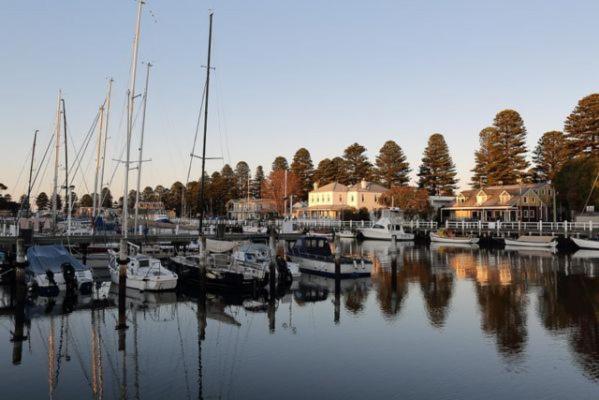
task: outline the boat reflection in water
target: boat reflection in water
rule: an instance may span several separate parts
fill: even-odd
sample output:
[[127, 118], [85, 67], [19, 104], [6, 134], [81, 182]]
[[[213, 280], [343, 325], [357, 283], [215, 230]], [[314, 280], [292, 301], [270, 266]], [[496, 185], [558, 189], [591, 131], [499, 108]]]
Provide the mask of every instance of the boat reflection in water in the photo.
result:
[[[51, 298], [19, 297], [8, 286], [0, 289], [0, 325], [9, 329], [0, 330], [0, 389], [6, 398], [244, 398], [274, 397], [284, 389], [287, 397], [389, 398], [405, 392], [425, 399], [449, 393], [456, 398], [594, 398], [599, 384], [599, 253], [587, 251], [566, 255], [531, 249], [512, 251], [441, 245], [426, 247], [402, 242], [394, 253], [389, 242], [340, 241], [344, 254], [366, 257], [373, 261], [373, 277], [337, 281], [319, 276], [303, 275], [288, 289], [282, 288], [273, 296], [250, 297], [205, 292], [196, 286], [175, 292], [154, 293], [125, 290], [125, 330], [114, 330], [118, 320], [118, 288], [107, 282], [96, 282], [91, 295]], [[332, 376], [344, 385], [305, 385], [308, 376]], [[459, 383], [473, 375], [479, 379], [463, 386]], [[378, 382], [376, 394], [365, 390]], [[430, 376], [444, 377], [430, 384]]]

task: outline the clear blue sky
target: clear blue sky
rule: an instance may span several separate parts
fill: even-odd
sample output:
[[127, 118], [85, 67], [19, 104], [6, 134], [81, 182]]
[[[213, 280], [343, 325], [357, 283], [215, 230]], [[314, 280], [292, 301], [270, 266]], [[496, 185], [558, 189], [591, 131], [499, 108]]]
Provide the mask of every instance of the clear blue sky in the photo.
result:
[[[521, 113], [527, 127], [529, 150], [544, 131], [563, 128], [563, 122], [580, 98], [597, 90], [599, 75], [599, 3], [588, 1], [300, 1], [275, 0], [247, 1], [148, 0], [143, 15], [140, 59], [154, 62], [149, 93], [145, 154], [154, 160], [144, 170], [142, 185], [170, 184], [175, 180], [184, 180], [204, 79], [209, 7], [215, 9], [214, 54], [215, 73], [210, 108], [208, 155], [224, 157], [224, 162], [247, 161], [253, 170], [260, 163], [268, 170], [276, 154], [290, 158], [301, 145], [309, 149], [314, 161], [341, 154], [346, 146], [356, 141], [366, 146], [372, 161], [386, 139], [396, 140], [407, 155], [415, 176], [428, 136], [436, 131], [444, 134], [459, 172], [462, 188], [468, 184], [479, 131], [491, 123], [497, 111], [512, 107]], [[43, 148], [52, 130], [58, 88], [64, 91], [72, 137], [80, 144], [103, 98], [108, 75], [115, 79], [108, 157], [117, 158], [124, 140], [124, 103], [135, 14], [135, 0], [4, 1], [0, 18], [2, 94], [0, 100], [0, 179], [15, 194], [24, 192], [25, 178], [13, 187], [29, 150], [33, 129], [40, 129]], [[93, 183], [93, 159], [91, 146], [82, 166], [88, 186]], [[121, 192], [122, 172], [117, 173], [112, 192]], [[52, 176], [49, 168], [40, 189], [49, 190]], [[80, 174], [75, 181], [78, 193], [86, 192]], [[221, 169], [223, 161], [211, 161], [208, 169]], [[139, 74], [138, 89], [143, 88], [143, 66]], [[199, 176], [199, 162], [192, 176]]]

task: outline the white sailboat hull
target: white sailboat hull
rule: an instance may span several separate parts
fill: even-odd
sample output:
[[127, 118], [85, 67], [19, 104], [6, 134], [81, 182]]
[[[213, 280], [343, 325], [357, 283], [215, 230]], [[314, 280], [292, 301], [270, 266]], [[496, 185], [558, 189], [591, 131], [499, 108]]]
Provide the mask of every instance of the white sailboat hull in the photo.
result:
[[[292, 255], [290, 256], [292, 261], [298, 263], [301, 272], [331, 277], [335, 277], [335, 267], [334, 262], [309, 258], [300, 257]], [[372, 267], [372, 264], [363, 260], [355, 260], [351, 263], [345, 262], [341, 262], [340, 269], [341, 277], [351, 277], [370, 276]]]
[[576, 244], [579, 248], [584, 249], [599, 250], [599, 240], [595, 240], [581, 239], [571, 237], [570, 239]]
[[[177, 278], [167, 277], [156, 277], [140, 278], [127, 273], [126, 287], [142, 291], [166, 291], [175, 289], [177, 282]], [[119, 274], [118, 269], [110, 268], [111, 281], [115, 284], [119, 285]]]
[[538, 242], [522, 240], [516, 240], [504, 238], [504, 242], [506, 247], [520, 247], [527, 248], [550, 249], [555, 249], [557, 246], [557, 241], [545, 242]]
[[478, 244], [480, 238], [471, 237], [473, 238], [457, 237], [449, 237], [441, 236], [435, 233], [431, 232], [430, 235], [431, 242], [442, 243], [465, 244]]

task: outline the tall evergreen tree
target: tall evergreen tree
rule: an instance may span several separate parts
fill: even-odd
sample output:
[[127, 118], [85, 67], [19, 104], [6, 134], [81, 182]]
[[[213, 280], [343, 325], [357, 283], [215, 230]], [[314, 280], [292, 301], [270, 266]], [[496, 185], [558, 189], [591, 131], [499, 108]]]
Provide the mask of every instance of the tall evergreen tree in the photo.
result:
[[38, 210], [44, 210], [48, 208], [49, 204], [49, 200], [48, 195], [44, 192], [40, 192], [42, 193], [39, 193], [36, 199], [36, 205]]
[[395, 141], [389, 140], [382, 146], [375, 161], [376, 167], [375, 174], [380, 183], [388, 187], [395, 186], [401, 186], [407, 184], [410, 179], [408, 175], [411, 171], [409, 164], [400, 146]]
[[226, 185], [227, 191], [225, 198], [225, 204], [228, 200], [238, 198], [238, 196], [235, 178], [235, 174], [233, 170], [229, 164], [225, 164], [222, 169], [220, 173], [225, 185]]
[[346, 148], [343, 156], [345, 169], [347, 173], [347, 182], [342, 183], [353, 184], [360, 182], [362, 180], [368, 180], [372, 178], [372, 165], [365, 154], [366, 148], [358, 143], [354, 143]]
[[566, 120], [564, 129], [567, 134], [567, 138], [572, 157], [577, 157], [591, 154], [595, 156], [599, 154], [599, 92], [585, 97], [579, 101], [576, 107]]
[[[89, 194], [85, 194], [81, 197], [80, 206], [83, 207], [92, 207], [93, 205], [93, 199], [91, 195]], [[42, 209], [44, 207], [40, 208], [38, 204], [38, 209]], [[38, 198], [39, 200], [39, 195]], [[36, 203], [37, 205], [37, 200]]]
[[345, 160], [339, 156], [332, 159], [326, 158], [320, 161], [313, 177], [313, 181], [318, 183], [321, 186], [325, 185], [332, 182], [337, 182], [347, 184], [348, 182], [348, 176], [345, 167]]
[[255, 198], [261, 198], [262, 196], [262, 191], [261, 193], [262, 186], [263, 181], [264, 183], [265, 177], [263, 169], [263, 168], [260, 164], [256, 169], [252, 183], [251, 195]]
[[[56, 196], [55, 201], [56, 199], [56, 208], [57, 210], [61, 210], [63, 204], [61, 195], [57, 193]], [[53, 201], [55, 200], [51, 198], [50, 200], [50, 204], [49, 208], [51, 209], [55, 207], [53, 207]]]
[[495, 172], [497, 168], [497, 164], [496, 155], [498, 151], [497, 146], [499, 142], [497, 129], [493, 127], [486, 127], [479, 134], [479, 148], [475, 153], [475, 165], [472, 171], [474, 173], [471, 179], [471, 186], [474, 188], [479, 188], [483, 186], [496, 184], [495, 180]]
[[566, 139], [563, 133], [559, 131], [551, 131], [543, 134], [538, 143], [533, 155], [533, 160], [535, 165], [532, 171], [536, 181], [543, 181], [554, 180], [556, 175], [563, 166], [569, 157], [569, 151]]
[[235, 177], [236, 191], [239, 197], [246, 197], [249, 189], [250, 189], [249, 185], [250, 185], [249, 181], [251, 176], [250, 173], [250, 169], [248, 165], [245, 161], [241, 161], [236, 164], [235, 171]]
[[272, 165], [272, 171], [283, 170], [289, 170], [289, 166], [287, 161], [285, 157], [281, 156], [277, 156], [273, 162]]
[[419, 177], [419, 187], [427, 190], [430, 195], [442, 195], [449, 196], [453, 195], [457, 183], [455, 166], [449, 153], [448, 147], [443, 135], [436, 133], [429, 137], [428, 143], [425, 149], [418, 175]]
[[304, 148], [300, 148], [295, 154], [291, 166], [291, 172], [293, 172], [298, 179], [300, 188], [299, 193], [300, 199], [305, 200], [308, 198], [308, 193], [312, 188], [314, 171], [313, 164], [309, 151]]
[[101, 192], [101, 203], [103, 208], [112, 208], [113, 206], [113, 197], [108, 187], [104, 187]]
[[519, 113], [513, 110], [508, 109], [499, 112], [495, 117], [493, 126], [496, 128], [498, 135], [497, 152], [491, 153], [491, 158], [497, 162], [497, 168], [494, 173], [493, 179], [506, 185], [515, 184], [520, 179], [524, 178], [529, 164], [526, 159], [526, 129], [523, 121]]

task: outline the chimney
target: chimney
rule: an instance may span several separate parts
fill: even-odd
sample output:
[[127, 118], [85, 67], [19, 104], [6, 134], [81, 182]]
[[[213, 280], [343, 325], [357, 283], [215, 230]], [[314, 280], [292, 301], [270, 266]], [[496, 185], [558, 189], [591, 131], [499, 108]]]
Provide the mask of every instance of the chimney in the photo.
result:
[[317, 190], [319, 186], [318, 183], [319, 182], [314, 182], [313, 185], [313, 189], [316, 190]]
[[367, 187], [368, 182], [366, 180], [362, 179], [361, 182], [361, 187], [362, 189], [366, 189]]

